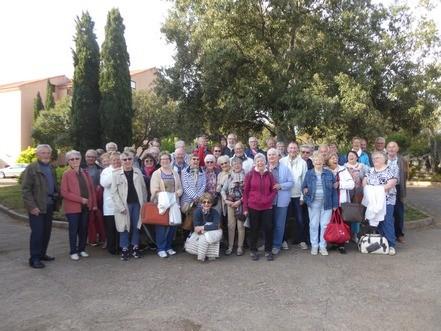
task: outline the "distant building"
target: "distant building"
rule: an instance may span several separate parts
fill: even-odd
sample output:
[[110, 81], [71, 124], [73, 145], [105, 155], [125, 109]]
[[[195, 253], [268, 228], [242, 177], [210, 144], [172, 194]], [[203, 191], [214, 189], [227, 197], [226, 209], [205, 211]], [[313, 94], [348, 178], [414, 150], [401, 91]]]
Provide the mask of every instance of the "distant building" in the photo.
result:
[[[31, 145], [32, 141], [33, 113], [33, 107], [34, 99], [39, 91], [44, 104], [46, 95], [47, 80], [55, 86], [54, 98], [55, 102], [68, 95], [72, 95], [72, 81], [64, 75], [41, 79], [19, 82], [8, 84], [0, 85], [0, 158], [10, 164], [12, 159], [15, 161], [21, 151]], [[131, 85], [134, 90], [149, 90], [153, 88], [157, 72], [156, 68], [131, 71]]]

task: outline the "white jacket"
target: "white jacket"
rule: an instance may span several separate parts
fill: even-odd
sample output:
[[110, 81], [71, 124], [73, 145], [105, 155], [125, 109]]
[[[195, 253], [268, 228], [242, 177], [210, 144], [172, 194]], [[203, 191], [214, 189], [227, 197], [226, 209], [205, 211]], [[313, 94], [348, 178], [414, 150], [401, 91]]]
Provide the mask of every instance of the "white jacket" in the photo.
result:
[[362, 204], [367, 207], [365, 215], [365, 218], [369, 220], [369, 224], [372, 226], [378, 226], [379, 222], [384, 221], [386, 213], [386, 194], [383, 185], [366, 185], [363, 190], [364, 195], [363, 197]]
[[349, 194], [348, 190], [350, 190], [354, 189], [355, 185], [355, 183], [351, 175], [347, 169], [346, 167], [338, 165], [338, 171], [337, 171], [339, 178], [339, 202], [340, 206], [341, 204], [346, 202], [350, 202]]
[[303, 200], [303, 194], [301, 188], [303, 182], [307, 171], [307, 163], [299, 155], [294, 159], [292, 161], [289, 155], [282, 158], [280, 162], [288, 167], [291, 171], [294, 183], [291, 189], [291, 197], [296, 198], [300, 197], [301, 200]]
[[109, 165], [108, 167], [102, 170], [100, 177], [100, 184], [103, 188], [103, 215], [106, 216], [113, 216], [114, 214], [114, 205], [111, 193], [112, 175], [115, 170], [118, 170]]

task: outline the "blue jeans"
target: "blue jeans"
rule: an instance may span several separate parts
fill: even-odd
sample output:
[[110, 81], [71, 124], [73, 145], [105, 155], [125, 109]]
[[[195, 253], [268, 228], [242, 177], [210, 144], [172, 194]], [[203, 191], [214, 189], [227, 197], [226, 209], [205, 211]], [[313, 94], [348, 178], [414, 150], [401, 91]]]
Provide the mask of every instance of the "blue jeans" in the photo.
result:
[[53, 205], [47, 205], [46, 214], [40, 214], [37, 216], [29, 214], [29, 222], [31, 230], [30, 241], [30, 260], [33, 262], [40, 261], [41, 258], [46, 255], [46, 253], [51, 234], [52, 222], [53, 209]]
[[288, 207], [278, 207], [274, 205], [273, 208], [273, 248], [275, 248], [280, 249], [282, 244], [283, 239], [285, 230], [286, 217], [288, 209]]
[[394, 211], [395, 205], [386, 205], [386, 213], [384, 221], [380, 222], [378, 226], [378, 230], [380, 234], [384, 236], [388, 240], [390, 247], [395, 247], [396, 238], [395, 234], [394, 221]]
[[[320, 248], [326, 248], [327, 244], [324, 238], [324, 233], [330, 220], [332, 213], [332, 209], [324, 210], [324, 200], [314, 200], [308, 207], [309, 217], [309, 221], [310, 239], [312, 248], [316, 248], [320, 246]], [[320, 233], [318, 232], [320, 227]]]
[[[293, 215], [295, 219], [295, 234], [292, 238], [293, 243], [306, 242], [307, 240], [306, 235], [307, 231], [303, 217], [302, 207], [300, 204], [300, 197], [296, 198], [291, 198], [291, 201], [288, 207], [287, 218], [288, 219]], [[288, 235], [286, 232], [285, 236], [285, 240], [287, 239]]]
[[71, 213], [65, 214], [69, 224], [69, 234], [70, 254], [81, 253], [79, 252], [85, 251], [86, 241], [87, 237], [88, 223], [88, 210], [84, 209], [81, 213]]
[[[139, 230], [137, 227], [139, 219], [140, 209], [140, 205], [137, 203], [129, 203], [128, 206], [128, 211], [130, 219], [130, 230], [131, 228], [130, 235], [131, 235], [130, 242], [133, 247], [138, 246], [139, 244]], [[120, 232], [120, 247], [123, 249], [127, 249], [129, 246], [129, 233], [126, 229], [124, 232]]]
[[353, 234], [358, 234], [360, 230], [360, 223], [356, 222], [354, 222], [350, 224], [351, 232]]
[[157, 249], [158, 252], [162, 251], [166, 251], [172, 248], [171, 245], [176, 231], [176, 227], [174, 226], [166, 226], [156, 225], [155, 228], [155, 234]]
[[394, 219], [395, 233], [396, 237], [404, 236], [404, 205], [400, 196], [401, 190], [400, 184], [396, 186], [397, 190], [396, 203], [394, 208], [394, 212], [393, 214], [395, 221]]

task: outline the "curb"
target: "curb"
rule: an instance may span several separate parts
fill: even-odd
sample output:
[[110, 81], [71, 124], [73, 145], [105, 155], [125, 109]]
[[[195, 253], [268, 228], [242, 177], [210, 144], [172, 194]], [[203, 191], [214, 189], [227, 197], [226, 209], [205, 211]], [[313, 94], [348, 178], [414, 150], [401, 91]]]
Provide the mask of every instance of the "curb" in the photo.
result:
[[434, 220], [433, 217], [426, 217], [428, 218], [418, 219], [420, 220], [408, 221], [404, 222], [404, 228], [407, 229], [418, 229], [430, 226], [434, 224]]
[[[3, 212], [8, 215], [15, 219], [27, 222], [29, 221], [29, 217], [27, 215], [19, 213], [1, 204], [0, 205], [0, 211]], [[54, 220], [53, 219], [52, 225], [53, 227], [67, 229], [68, 227], [68, 223], [64, 221]]]
[[407, 181], [407, 186], [414, 187], [441, 187], [441, 182], [420, 181]]

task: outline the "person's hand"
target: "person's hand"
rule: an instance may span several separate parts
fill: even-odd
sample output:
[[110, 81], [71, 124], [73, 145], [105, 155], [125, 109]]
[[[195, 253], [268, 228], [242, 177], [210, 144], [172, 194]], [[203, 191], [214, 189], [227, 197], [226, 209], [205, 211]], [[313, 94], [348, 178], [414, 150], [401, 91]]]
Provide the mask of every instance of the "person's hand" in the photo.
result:
[[98, 209], [96, 206], [92, 208], [93, 211], [97, 211]]
[[125, 215], [126, 213], [127, 215], [127, 209], [123, 209], [120, 213]]
[[236, 208], [240, 206], [241, 202], [241, 200], [239, 200], [233, 203], [233, 207]]
[[333, 212], [334, 211], [338, 208], [333, 208]]
[[246, 218], [248, 215], [248, 211], [243, 211], [243, 214]]
[[338, 189], [339, 187], [339, 181], [336, 181], [333, 185], [335, 189]]
[[84, 198], [82, 198], [82, 204], [86, 205], [87, 203], [88, 205], [88, 199]]
[[36, 207], [34, 208], [29, 212], [33, 215], [38, 216], [40, 213], [40, 209], [38, 207]]
[[308, 192], [308, 188], [305, 187], [303, 190], [303, 194], [306, 195]]
[[305, 201], [301, 200], [299, 201], [300, 205], [303, 205], [305, 203], [303, 202]]
[[281, 190], [281, 185], [277, 183], [277, 185], [276, 183], [273, 187], [273, 189], [277, 191], [280, 190]]

